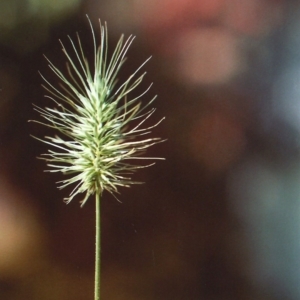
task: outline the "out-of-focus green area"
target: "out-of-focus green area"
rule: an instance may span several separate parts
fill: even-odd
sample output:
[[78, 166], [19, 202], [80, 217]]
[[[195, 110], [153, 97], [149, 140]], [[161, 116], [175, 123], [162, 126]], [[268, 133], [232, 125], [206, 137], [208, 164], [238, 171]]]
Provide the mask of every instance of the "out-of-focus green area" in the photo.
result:
[[51, 27], [69, 17], [77, 11], [81, 2], [80, 0], [66, 0], [62, 1], [50, 0], [0, 0], [0, 37], [1, 43], [7, 46], [17, 52], [22, 53], [28, 51], [32, 51], [47, 41]]

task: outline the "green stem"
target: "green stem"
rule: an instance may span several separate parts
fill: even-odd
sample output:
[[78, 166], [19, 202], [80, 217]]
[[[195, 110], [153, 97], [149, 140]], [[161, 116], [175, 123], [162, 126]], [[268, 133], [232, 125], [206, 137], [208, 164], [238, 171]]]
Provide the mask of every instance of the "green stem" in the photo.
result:
[[96, 193], [96, 228], [95, 249], [95, 280], [94, 295], [94, 299], [96, 300], [100, 300], [100, 279], [101, 261], [100, 257], [101, 247], [101, 226], [100, 205], [100, 194]]

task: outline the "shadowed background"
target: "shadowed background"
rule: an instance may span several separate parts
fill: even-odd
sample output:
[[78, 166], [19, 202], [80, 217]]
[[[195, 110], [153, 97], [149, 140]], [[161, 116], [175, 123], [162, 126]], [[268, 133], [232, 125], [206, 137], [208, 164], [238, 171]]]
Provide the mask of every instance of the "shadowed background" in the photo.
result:
[[122, 32], [138, 36], [128, 54], [128, 60], [120, 74], [121, 81], [150, 56], [154, 56], [144, 68], [147, 72], [144, 88], [153, 81], [154, 85], [143, 101], [147, 101], [157, 94], [155, 120], [166, 115], [166, 119], [152, 134], [169, 140], [150, 149], [149, 155], [165, 157], [165, 161], [135, 174], [134, 178], [146, 184], [120, 190], [119, 202], [106, 192], [102, 198], [102, 299], [121, 300], [158, 300], [162, 299], [207, 300], [254, 300], [300, 299], [300, 158], [299, 154], [300, 114], [300, 7], [297, 1], [269, 0], [158, 0], [147, 1], [97, 0], [40, 1], [0, 0], [0, 288], [0, 300], [30, 299], [35, 300], [80, 300], [93, 299], [94, 262], [94, 202], [92, 197], [82, 210], [79, 206], [80, 197], [66, 206], [62, 200], [71, 190], [57, 190], [55, 182], [63, 177], [43, 172], [47, 165], [36, 157], [47, 151], [46, 146], [31, 138], [30, 133], [39, 137], [54, 133], [47, 128], [27, 122], [40, 117], [33, 110], [32, 103], [42, 106], [49, 105], [38, 70], [54, 84], [58, 81], [48, 68], [44, 54], [61, 70], [66, 66], [59, 39], [69, 48], [67, 34], [74, 38], [79, 32], [87, 57], [92, 58], [92, 36], [85, 14], [89, 15], [98, 34], [98, 18], [107, 22], [111, 51]]

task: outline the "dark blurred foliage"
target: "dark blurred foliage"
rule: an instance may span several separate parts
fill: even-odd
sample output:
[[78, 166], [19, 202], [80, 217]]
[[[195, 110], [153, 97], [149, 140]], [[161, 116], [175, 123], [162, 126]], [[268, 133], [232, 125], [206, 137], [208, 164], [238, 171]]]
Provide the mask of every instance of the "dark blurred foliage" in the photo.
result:
[[[299, 279], [291, 266], [298, 261], [285, 247], [276, 252], [277, 246], [283, 242], [287, 246], [297, 244], [297, 235], [284, 239], [293, 229], [293, 224], [282, 226], [297, 207], [297, 189], [299, 150], [299, 129], [288, 112], [283, 116], [281, 108], [290, 103], [285, 99], [291, 80], [280, 80], [286, 71], [299, 64], [296, 58], [299, 49], [290, 35], [300, 33], [296, 29], [299, 7], [294, 2], [264, 1], [264, 10], [279, 8], [280, 21], [262, 20], [246, 23], [247, 11], [242, 11], [237, 23], [233, 17], [223, 19], [212, 10], [200, 10], [192, 0], [188, 12], [200, 15], [196, 29], [209, 29], [212, 23], [215, 42], [210, 44], [209, 34], [179, 37], [188, 43], [182, 47], [178, 41], [178, 48], [196, 47], [189, 55], [195, 55], [198, 50], [206, 56], [205, 69], [201, 69], [201, 59], [193, 64], [188, 57], [164, 49], [160, 37], [168, 30], [166, 18], [149, 24], [150, 12], [143, 26], [139, 20], [133, 26], [128, 20], [138, 18], [121, 1], [111, 1], [117, 11], [125, 14], [117, 20], [108, 2], [85, 1], [56, 18], [54, 12], [48, 18], [46, 9], [8, 27], [0, 37], [0, 153], [1, 157], [0, 208], [0, 299], [7, 300], [29, 299], [58, 300], [93, 299], [94, 243], [94, 204], [91, 198], [81, 210], [77, 199], [66, 206], [62, 200], [69, 190], [57, 190], [55, 182], [63, 177], [44, 172], [45, 162], [35, 158], [48, 149], [29, 135], [42, 136], [56, 133], [47, 128], [27, 121], [39, 118], [31, 103], [41, 106], [52, 105], [45, 97], [39, 70], [51, 82], [58, 81], [48, 68], [44, 55], [62, 70], [66, 62], [58, 39], [68, 46], [68, 35], [75, 37], [76, 31], [80, 35], [88, 57], [92, 58], [92, 40], [85, 12], [89, 13], [97, 29], [96, 13], [107, 17], [112, 31], [110, 45], [114, 47], [123, 19], [125, 33], [131, 27], [139, 35], [130, 51], [120, 78], [124, 78], [153, 53], [155, 57], [146, 65], [147, 74], [144, 86], [153, 81], [154, 85], [147, 99], [158, 93], [156, 119], [166, 116], [166, 120], [154, 130], [153, 135], [168, 138], [166, 142], [150, 149], [148, 154], [167, 158], [148, 169], [142, 170], [134, 176], [146, 184], [120, 190], [120, 204], [110, 195], [104, 192], [101, 206], [102, 226], [102, 299], [124, 300], [195, 299], [252, 300], [299, 299], [296, 284], [290, 285], [286, 278]], [[252, 1], [211, 1], [217, 6], [220, 2], [246, 5]], [[25, 2], [14, 0], [11, 8], [26, 7]], [[291, 191], [289, 206], [283, 205], [289, 187]], [[181, 15], [183, 28], [192, 15]], [[201, 47], [204, 38], [208, 35], [207, 45]], [[286, 215], [277, 212], [284, 206]], [[210, 2], [200, 1], [206, 9]], [[177, 30], [178, 36], [185, 31]], [[278, 259], [283, 252], [284, 260]]]

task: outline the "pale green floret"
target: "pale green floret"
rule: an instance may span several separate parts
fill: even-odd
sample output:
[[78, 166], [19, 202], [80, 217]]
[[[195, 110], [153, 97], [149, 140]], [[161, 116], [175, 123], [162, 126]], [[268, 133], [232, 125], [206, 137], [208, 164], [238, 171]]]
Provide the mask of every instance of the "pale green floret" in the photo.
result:
[[[159, 138], [144, 138], [160, 121], [152, 126], [143, 128], [143, 123], [154, 113], [155, 109], [144, 112], [145, 108], [152, 103], [155, 97], [148, 103], [142, 107], [140, 99], [150, 88], [136, 98], [129, 99], [129, 95], [142, 81], [145, 73], [134, 79], [137, 73], [148, 60], [144, 63], [116, 90], [115, 86], [117, 74], [124, 62], [127, 51], [133, 40], [131, 35], [124, 43], [124, 36], [121, 37], [110, 60], [108, 62], [107, 35], [107, 27], [100, 24], [101, 36], [100, 46], [96, 49], [96, 39], [91, 25], [94, 44], [94, 72], [92, 73], [89, 65], [84, 55], [81, 43], [78, 34], [78, 50], [69, 36], [70, 42], [76, 58], [76, 63], [71, 58], [62, 43], [63, 51], [67, 58], [68, 79], [48, 60], [49, 66], [63, 83], [62, 89], [57, 89], [43, 77], [47, 85], [46, 89], [51, 93], [52, 97], [47, 96], [55, 102], [56, 108], [44, 108], [36, 107], [36, 109], [48, 122], [43, 124], [58, 130], [63, 136], [47, 137], [42, 141], [54, 147], [57, 150], [50, 150], [43, 157], [51, 168], [50, 172], [61, 172], [70, 176], [61, 182], [60, 189], [75, 183], [75, 187], [65, 202], [69, 203], [78, 193], [87, 193], [81, 204], [86, 202], [90, 195], [96, 193], [101, 193], [105, 190], [117, 194], [119, 185], [127, 187], [138, 182], [131, 180], [130, 176], [135, 170], [146, 166], [133, 165], [127, 160], [144, 159], [160, 159], [152, 157], [139, 157], [149, 147], [163, 140]], [[134, 119], [136, 123], [135, 127], [128, 126]]]

